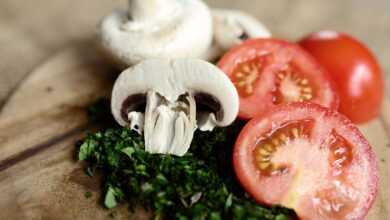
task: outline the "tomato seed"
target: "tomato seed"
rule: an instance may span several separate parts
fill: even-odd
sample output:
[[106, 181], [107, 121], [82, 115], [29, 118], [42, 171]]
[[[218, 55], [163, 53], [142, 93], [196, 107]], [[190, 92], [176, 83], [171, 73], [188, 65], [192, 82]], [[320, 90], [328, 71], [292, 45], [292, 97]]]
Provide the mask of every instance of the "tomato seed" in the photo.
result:
[[252, 95], [254, 91], [254, 85], [257, 80], [258, 80], [259, 76], [259, 70], [262, 66], [259, 64], [257, 59], [254, 60], [251, 60], [238, 65], [233, 74], [232, 80], [234, 84], [235, 84], [240, 95], [241, 96], [246, 97]]

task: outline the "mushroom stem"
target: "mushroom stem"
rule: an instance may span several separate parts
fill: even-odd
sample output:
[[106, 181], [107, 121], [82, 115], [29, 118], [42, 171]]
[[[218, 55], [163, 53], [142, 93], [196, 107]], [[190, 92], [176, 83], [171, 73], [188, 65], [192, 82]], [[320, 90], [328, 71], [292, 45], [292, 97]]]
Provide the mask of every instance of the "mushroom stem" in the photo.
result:
[[129, 0], [129, 17], [132, 21], [139, 22], [144, 22], [157, 19], [163, 18], [172, 14], [172, 12], [173, 12], [179, 8], [178, 1], [176, 0]]
[[144, 134], [146, 151], [152, 153], [172, 154], [182, 156], [187, 152], [190, 146], [196, 126], [196, 106], [195, 101], [192, 95], [186, 94], [174, 102], [169, 101], [154, 91], [149, 91], [147, 95], [147, 103], [145, 113]]

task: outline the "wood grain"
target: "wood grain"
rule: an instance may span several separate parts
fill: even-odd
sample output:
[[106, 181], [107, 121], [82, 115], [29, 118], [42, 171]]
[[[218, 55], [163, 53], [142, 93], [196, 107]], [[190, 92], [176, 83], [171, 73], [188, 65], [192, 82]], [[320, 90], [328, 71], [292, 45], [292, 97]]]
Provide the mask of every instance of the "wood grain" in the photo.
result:
[[[110, 91], [116, 72], [100, 55], [91, 43], [84, 43], [64, 50], [46, 61], [32, 72], [9, 99], [0, 115], [0, 190], [3, 194], [0, 198], [0, 219], [59, 219], [107, 219], [111, 212], [101, 208], [99, 178], [89, 178], [82, 172], [82, 164], [75, 160], [75, 142], [80, 139], [91, 126], [87, 123], [86, 107], [99, 96], [107, 96]], [[381, 186], [377, 200], [369, 215], [369, 220], [382, 220], [388, 217], [390, 206], [390, 193], [387, 189], [390, 183], [390, 172], [389, 168], [390, 152], [388, 127], [390, 103], [386, 101], [381, 119], [362, 126], [361, 129], [372, 145], [379, 159], [380, 171], [380, 182]], [[140, 209], [135, 214], [130, 216], [125, 206], [115, 209], [116, 219], [147, 219], [149, 215]], [[93, 197], [88, 199], [84, 197], [85, 191], [92, 191]]]
[[[14, 220], [27, 219], [38, 219], [42, 220], [61, 219], [67, 220], [70, 219], [110, 219], [109, 216], [114, 211], [109, 211], [101, 207], [101, 200], [99, 181], [99, 177], [91, 178], [86, 176], [84, 172], [81, 164], [75, 161], [75, 152], [74, 143], [84, 135], [78, 133], [56, 142], [46, 150], [30, 157], [1, 172], [0, 173], [0, 189], [2, 193], [0, 200], [0, 219]], [[138, 209], [135, 215], [130, 216], [125, 205], [115, 210], [116, 219], [135, 219], [146, 220], [148, 216], [142, 209]], [[86, 192], [92, 192], [92, 197], [88, 199], [84, 196]]]
[[38, 145], [43, 144], [43, 140], [48, 140], [75, 129], [80, 129], [86, 126], [86, 116], [83, 107], [84, 105], [97, 97], [109, 94], [110, 90], [115, 74], [112, 74], [113, 69], [108, 64], [103, 61], [103, 58], [97, 56], [97, 52], [90, 49], [91, 45], [87, 44], [81, 45], [81, 44], [73, 49], [66, 50], [59, 55], [49, 60], [34, 71], [20, 86], [17, 90], [10, 98], [0, 114], [0, 147], [2, 145], [0, 159], [0, 168], [8, 160], [18, 156], [20, 152], [34, 147]]
[[[1, 0], [0, 5], [0, 105], [5, 104], [0, 111], [0, 189], [2, 193], [0, 197], [0, 219], [14, 220], [25, 219], [108, 219], [111, 212], [100, 207], [99, 178], [87, 178], [82, 171], [82, 165], [74, 160], [74, 143], [82, 137], [91, 126], [87, 121], [85, 109], [96, 97], [109, 94], [116, 71], [104, 59], [95, 48], [92, 42], [96, 25], [100, 18], [116, 7], [123, 6], [127, 0], [117, 0], [113, 1], [97, 0], [92, 4], [90, 0], [80, 0], [76, 2], [61, 0]], [[365, 1], [361, 0], [293, 0], [276, 0], [271, 2], [266, 0], [208, 0], [212, 6], [242, 9], [253, 14], [266, 24], [276, 36], [294, 40], [306, 33], [321, 29], [334, 29], [351, 33], [366, 42], [378, 56], [385, 71], [390, 72], [388, 37], [390, 33], [390, 2], [386, 0]], [[370, 212], [368, 220], [386, 220], [390, 214], [390, 126], [390, 109], [389, 94], [387, 90], [388, 97], [384, 104], [381, 118], [366, 125], [360, 127], [377, 154], [380, 168], [380, 190], [375, 205]], [[147, 219], [147, 214], [140, 209], [131, 218], [125, 207], [120, 207], [116, 212], [116, 219]], [[91, 191], [93, 196], [89, 200], [84, 197], [85, 191]], [[389, 88], [390, 77], [386, 76], [387, 88]]]
[[[99, 178], [90, 178], [85, 175], [81, 164], [75, 160], [75, 143], [85, 135], [85, 130], [92, 127], [87, 122], [86, 107], [98, 97], [109, 95], [116, 73], [98, 54], [93, 45], [85, 44], [67, 49], [50, 59], [34, 71], [20, 86], [8, 101], [0, 115], [0, 189], [3, 193], [0, 199], [0, 219], [107, 219], [111, 212], [101, 207]], [[148, 215], [140, 208], [131, 218], [127, 209], [124, 205], [115, 210], [115, 216], [120, 219], [147, 219]], [[87, 199], [84, 195], [87, 191], [92, 193], [92, 198]]]

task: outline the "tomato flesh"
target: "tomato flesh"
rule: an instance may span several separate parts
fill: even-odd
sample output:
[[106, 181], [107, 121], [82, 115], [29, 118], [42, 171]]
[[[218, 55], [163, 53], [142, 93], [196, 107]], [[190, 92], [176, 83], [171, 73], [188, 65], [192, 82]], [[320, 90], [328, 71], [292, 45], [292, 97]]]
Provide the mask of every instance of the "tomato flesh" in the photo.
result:
[[306, 52], [297, 45], [282, 40], [274, 39], [251, 39], [232, 49], [222, 57], [218, 65], [230, 78], [236, 87], [240, 97], [240, 107], [239, 116], [245, 119], [249, 119], [261, 114], [270, 108], [285, 103], [309, 101], [328, 107], [333, 108], [338, 108], [338, 99], [333, 89], [333, 86], [325, 70]]
[[335, 81], [340, 97], [340, 112], [344, 114], [355, 123], [364, 123], [374, 118], [379, 114], [381, 105], [383, 101], [384, 89], [383, 74], [378, 62], [369, 49], [360, 42], [349, 35], [332, 31], [322, 31], [310, 35], [301, 40], [299, 44], [315, 57], [319, 63], [323, 65], [329, 72]]
[[375, 157], [368, 143], [354, 125], [342, 115], [336, 112], [312, 103], [295, 103], [286, 105], [281, 105], [248, 122], [240, 134], [234, 148], [233, 161], [236, 174], [240, 182], [246, 190], [250, 194], [260, 203], [268, 205], [280, 205], [294, 209], [301, 219], [330, 219], [334, 220], [343, 219], [363, 219], [373, 202], [377, 192], [378, 170]]

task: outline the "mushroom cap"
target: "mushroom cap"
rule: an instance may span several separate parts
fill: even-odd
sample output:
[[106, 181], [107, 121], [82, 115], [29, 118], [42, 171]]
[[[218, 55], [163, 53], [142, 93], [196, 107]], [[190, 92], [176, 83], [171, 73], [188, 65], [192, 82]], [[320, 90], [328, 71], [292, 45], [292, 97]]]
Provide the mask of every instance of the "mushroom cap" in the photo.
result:
[[154, 58], [196, 58], [201, 57], [210, 46], [212, 41], [212, 18], [209, 9], [202, 1], [194, 0], [186, 0], [180, 2], [178, 9], [172, 14], [166, 16], [170, 18], [162, 21], [157, 18], [155, 23], [152, 22], [147, 25], [142, 25], [137, 28], [127, 28], [134, 22], [129, 19], [127, 10], [117, 10], [103, 19], [98, 29], [99, 39], [104, 49], [116, 60], [126, 66], [131, 66], [145, 59]]
[[112, 93], [111, 107], [113, 115], [117, 122], [123, 126], [128, 126], [127, 114], [137, 106], [127, 107], [132, 105], [128, 103], [129, 97], [136, 97], [141, 100], [149, 90], [156, 92], [170, 102], [176, 102], [181, 95], [186, 94], [192, 95], [197, 100], [197, 104], [202, 101], [202, 97], [211, 97], [214, 104], [218, 104], [215, 114], [216, 125], [221, 126], [226, 126], [234, 121], [238, 113], [239, 101], [237, 92], [233, 84], [227, 76], [217, 67], [205, 61], [194, 59], [176, 59], [172, 60], [166, 59], [153, 59], [146, 60], [122, 72], [116, 81]]

